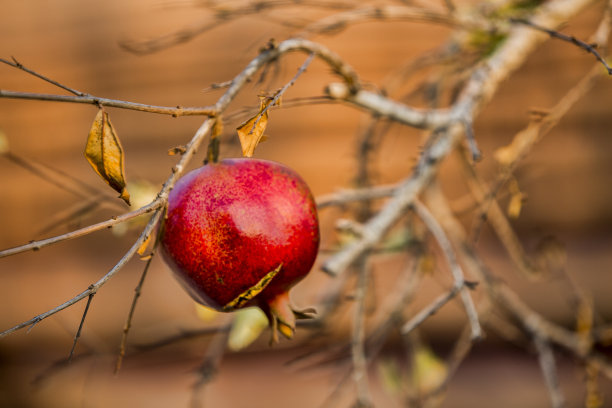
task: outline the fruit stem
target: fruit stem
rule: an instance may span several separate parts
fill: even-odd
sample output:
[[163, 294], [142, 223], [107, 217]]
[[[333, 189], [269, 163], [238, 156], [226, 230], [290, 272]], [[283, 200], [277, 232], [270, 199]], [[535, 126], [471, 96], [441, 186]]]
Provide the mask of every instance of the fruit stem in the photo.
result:
[[279, 341], [278, 335], [279, 331], [284, 337], [290, 339], [293, 337], [295, 330], [295, 323], [296, 319], [293, 310], [290, 305], [289, 294], [288, 292], [282, 292], [274, 297], [263, 301], [260, 307], [264, 312], [268, 318], [272, 333], [271, 344], [278, 343]]

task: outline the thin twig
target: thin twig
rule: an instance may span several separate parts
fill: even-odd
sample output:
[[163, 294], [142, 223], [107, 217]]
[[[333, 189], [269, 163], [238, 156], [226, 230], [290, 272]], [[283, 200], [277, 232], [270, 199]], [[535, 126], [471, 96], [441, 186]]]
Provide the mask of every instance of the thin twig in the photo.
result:
[[465, 283], [461, 285], [456, 284], [448, 291], [440, 295], [426, 307], [424, 308], [411, 319], [402, 326], [401, 330], [402, 334], [407, 334], [416, 328], [428, 318], [435, 314], [438, 310], [457, 295], [463, 287]]
[[[99, 193], [95, 190], [90, 186], [58, 170], [40, 163], [35, 164], [30, 160], [15, 154], [9, 151], [3, 154], [2, 156], [36, 176], [60, 189], [76, 196], [82, 199], [87, 199], [90, 193]], [[49, 177], [49, 172], [67, 179], [83, 188], [88, 190], [89, 194], [85, 193], [81, 192], [79, 189], [73, 188], [66, 183], [57, 180], [53, 177]], [[40, 169], [39, 166], [44, 167], [44, 171]]]
[[539, 275], [539, 271], [527, 255], [520, 241], [496, 200], [497, 194], [514, 173], [519, 164], [540, 139], [554, 128], [565, 115], [595, 84], [596, 80], [601, 74], [601, 69], [597, 63], [579, 82], [568, 91], [543, 120], [530, 124], [516, 134], [509, 145], [499, 149], [496, 154], [496, 158], [502, 167], [502, 170], [497, 178], [489, 188], [484, 188], [484, 183], [480, 178], [471, 164], [462, 156], [463, 169], [468, 177], [468, 186], [480, 205], [480, 216], [476, 217], [474, 225], [471, 232], [472, 242], [476, 242], [486, 219], [490, 224], [520, 272], [530, 279]]
[[596, 49], [597, 44], [592, 45], [580, 40], [573, 36], [569, 36], [552, 29], [546, 28], [528, 20], [517, 18], [512, 18], [509, 20], [513, 23], [520, 24], [531, 27], [533, 29], [547, 33], [550, 37], [562, 40], [573, 44], [594, 55], [599, 62], [605, 67], [609, 75], [612, 75], [612, 68]]
[[39, 78], [49, 83], [67, 91], [75, 95], [80, 96], [86, 96], [86, 94], [74, 89], [62, 84], [43, 75], [26, 67], [18, 61], [15, 57], [11, 57], [13, 61], [8, 61], [4, 59], [0, 58], [0, 62], [19, 69]]
[[183, 173], [185, 168], [212, 127], [214, 120], [208, 118], [200, 127], [187, 146], [185, 153], [177, 164], [173, 169], [173, 173], [167, 180], [161, 190], [156, 201], [149, 205], [150, 206], [154, 203], [159, 202], [158, 206], [153, 215], [136, 241], [128, 250], [114, 267], [95, 283], [89, 286], [89, 288], [63, 303], [49, 310], [0, 333], [0, 338], [28, 326], [32, 327], [41, 321], [76, 303], [94, 293], [116, 274], [136, 253], [143, 243], [151, 236], [162, 216], [163, 212], [160, 207], [166, 202], [168, 194], [178, 179]]
[[466, 136], [467, 143], [472, 156], [472, 161], [476, 162], [481, 160], [482, 156], [481, 152], [476, 142], [473, 131], [473, 125], [471, 120], [466, 120], [468, 121], [464, 121], [464, 129]]
[[257, 125], [264, 114], [268, 111], [270, 107], [276, 105], [282, 96], [287, 90], [290, 87], [296, 82], [299, 77], [307, 68], [310, 64], [314, 58], [315, 54], [311, 53], [300, 67], [294, 77], [282, 87], [279, 91], [275, 93], [272, 99], [264, 108], [258, 115], [249, 133], [250, 135], [254, 132]]
[[182, 330], [178, 333], [149, 343], [142, 344], [138, 344], [134, 346], [137, 351], [143, 352], [156, 349], [174, 344], [180, 341], [209, 336], [221, 332], [228, 332], [231, 328], [231, 324], [224, 324], [219, 326], [199, 328], [197, 329]]
[[316, 22], [305, 27], [297, 36], [302, 37], [306, 37], [312, 34], [323, 34], [336, 33], [350, 26], [358, 23], [362, 23], [374, 20], [409, 21], [421, 21], [455, 27], [461, 26], [468, 23], [458, 20], [447, 13], [441, 12], [431, 9], [407, 6], [395, 5], [382, 5], [368, 6], [335, 14], [319, 20]]
[[156, 226], [160, 219], [162, 211], [158, 209], [153, 216], [137, 240], [114, 267], [96, 282], [88, 287], [89, 288], [63, 303], [49, 310], [0, 333], [0, 338], [19, 330], [29, 326], [32, 328], [41, 321], [69, 307], [87, 297], [93, 294], [118, 272], [132, 257], [136, 252], [140, 246], [148, 237]]
[[551, 401], [551, 406], [554, 408], [563, 408], [565, 405], [565, 399], [560, 389], [555, 360], [553, 352], [549, 343], [537, 335], [535, 335], [533, 340], [538, 353], [538, 359], [544, 378]]
[[171, 115], [175, 117], [182, 116], [214, 116], [215, 112], [213, 107], [182, 107], [180, 106], [172, 107], [151, 105], [99, 97], [90, 95], [63, 95], [20, 92], [0, 89], [0, 98], [24, 99], [28, 100], [51, 101], [72, 103], [89, 104], [99, 106], [112, 107], [151, 113]]
[[[126, 350], [127, 339], [138, 300], [141, 295], [142, 288], [150, 266], [156, 252], [152, 252], [148, 257], [139, 281], [134, 291], [134, 294], [130, 308], [122, 333], [119, 350], [115, 366], [115, 374], [119, 373]], [[158, 241], [156, 240], [156, 245]]]
[[419, 200], [414, 200], [413, 207], [417, 214], [431, 232], [437, 241], [449, 265], [455, 283], [454, 287], [460, 290], [463, 304], [472, 329], [472, 339], [474, 340], [482, 338], [482, 330], [479, 321], [477, 312], [470, 294], [469, 289], [473, 288], [475, 284], [465, 281], [463, 270], [457, 260], [451, 243], [437, 220], [425, 206]]
[[208, 346], [202, 363], [198, 369], [198, 378], [193, 387], [191, 398], [191, 408], [198, 408], [202, 407], [201, 401], [205, 387], [208, 384], [216, 377], [223, 357], [227, 348], [227, 343], [230, 333], [229, 331], [218, 331], [213, 336]]
[[[450, 110], [438, 110], [422, 111], [410, 108], [377, 94], [360, 90], [351, 92], [344, 84], [332, 84], [328, 89], [330, 96], [364, 108], [402, 123], [418, 127], [450, 126], [446, 129], [440, 128], [429, 141], [412, 176], [401, 183], [393, 196], [377, 214], [364, 224], [364, 233], [361, 239], [353, 241], [324, 262], [321, 269], [332, 275], [337, 275], [345, 271], [352, 262], [365, 251], [373, 247], [405, 211], [435, 173], [439, 162], [449, 154], [459, 141], [459, 127], [450, 125], [472, 117], [493, 95], [502, 81], [518, 68], [527, 57], [543, 39], [531, 30], [525, 29], [521, 30], [515, 29], [486, 62], [484, 66], [475, 70], [462, 90], [462, 94]], [[531, 21], [555, 27], [577, 12], [589, 2], [582, 0], [569, 2], [560, 0], [546, 3], [539, 8]]]
[[[213, 18], [184, 27], [174, 32], [144, 41], [133, 41], [125, 40], [120, 42], [119, 45], [126, 50], [135, 54], [142, 55], [153, 53], [187, 42], [208, 31], [219, 27], [241, 17], [252, 15], [261, 14], [271, 10], [286, 7], [302, 6], [307, 8], [314, 7], [337, 9], [343, 9], [350, 7], [341, 3], [301, 1], [299, 3], [291, 0], [264, 0], [262, 1], [255, 1], [248, 3], [238, 3], [239, 5], [233, 6], [227, 2], [221, 2], [218, 4], [207, 2], [206, 6], [211, 9], [214, 14]], [[285, 18], [281, 22], [286, 23]]]
[[364, 224], [362, 236], [344, 247], [324, 262], [321, 269], [329, 274], [335, 276], [345, 271], [359, 255], [375, 246], [389, 229], [407, 210], [417, 195], [428, 183], [435, 173], [440, 160], [450, 152], [461, 135], [456, 127], [449, 136], [444, 132], [438, 132], [432, 135], [429, 141], [429, 145], [422, 154], [416, 169], [412, 176], [402, 182], [394, 192], [393, 196], [387, 201], [383, 208], [366, 223]]
[[149, 204], [138, 209], [112, 218], [105, 221], [87, 226], [70, 232], [45, 239], [30, 242], [20, 246], [10, 248], [0, 251], [0, 258], [32, 250], [36, 251], [44, 247], [57, 243], [87, 235], [93, 232], [98, 231], [129, 220], [134, 218], [157, 210], [164, 205], [164, 200], [159, 197]]
[[365, 188], [355, 189], [343, 189], [336, 192], [320, 196], [316, 200], [318, 209], [321, 209], [334, 206], [342, 206], [352, 202], [378, 199], [392, 196], [398, 187], [397, 183], [392, 185], [379, 185]]
[[95, 292], [91, 292], [88, 298], [82, 317], [77, 331], [74, 338], [71, 350], [70, 351], [68, 359], [69, 364], [72, 360], [76, 346], [81, 334], [85, 319], [89, 310], [90, 305], [95, 294]]
[[365, 305], [369, 276], [370, 271], [368, 258], [364, 255], [363, 259], [358, 264], [357, 274], [358, 274], [354, 297], [355, 302], [353, 316], [353, 324], [351, 346], [351, 354], [353, 365], [352, 377], [357, 391], [357, 400], [356, 407], [368, 407], [372, 406], [368, 382], [367, 361], [365, 353]]

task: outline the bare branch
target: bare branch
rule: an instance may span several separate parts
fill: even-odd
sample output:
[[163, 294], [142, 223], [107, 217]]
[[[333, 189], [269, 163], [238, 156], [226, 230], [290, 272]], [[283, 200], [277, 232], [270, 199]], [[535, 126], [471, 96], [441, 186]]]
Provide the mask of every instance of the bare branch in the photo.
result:
[[[454, 281], [454, 288], [448, 293], [449, 299], [454, 295], [453, 291], [460, 290], [463, 304], [472, 329], [472, 339], [474, 340], [482, 338], [482, 330], [479, 321], [477, 312], [469, 292], [470, 287], [475, 285], [465, 281], [463, 271], [457, 260], [451, 243], [447, 237], [446, 234], [436, 219], [420, 201], [415, 200], [413, 204], [415, 211], [436, 239], [449, 265]], [[442, 306], [442, 302], [438, 308]]]
[[612, 75], [612, 67], [609, 66], [607, 62], [599, 53], [596, 49], [597, 44], [588, 44], [581, 40], [580, 40], [573, 36], [569, 36], [554, 30], [536, 24], [528, 20], [513, 18], [509, 20], [513, 23], [525, 25], [537, 30], [547, 33], [550, 37], [562, 40], [573, 44], [594, 55], [599, 62], [605, 67], [609, 75]]
[[357, 407], [368, 407], [372, 406], [368, 382], [367, 363], [367, 359], [365, 353], [365, 303], [367, 291], [370, 270], [368, 260], [365, 256], [359, 263], [357, 271], [358, 276], [354, 298], [355, 302], [353, 316], [353, 324], [351, 346], [351, 353], [353, 364], [353, 369], [352, 376], [357, 392]]
[[29, 326], [33, 327], [41, 321], [61, 311], [85, 298], [93, 294], [118, 272], [133, 256], [144, 241], [150, 235], [160, 219], [162, 212], [158, 208], [153, 216], [137, 240], [114, 267], [96, 282], [88, 287], [88, 289], [82, 292], [65, 302], [51, 309], [0, 333], [0, 338], [12, 333], [16, 331]]
[[28, 73], [41, 79], [49, 83], [67, 91], [75, 95], [80, 96], [86, 96], [86, 94], [62, 84], [26, 67], [18, 61], [13, 56], [12, 58], [13, 62], [0, 58], [0, 62], [16, 68]]
[[24, 99], [29, 100], [50, 101], [74, 103], [88, 104], [100, 106], [111, 107], [133, 110], [151, 113], [171, 115], [176, 117], [181, 116], [214, 116], [216, 112], [210, 107], [172, 107], [158, 106], [105, 98], [88, 95], [62, 95], [18, 92], [0, 89], [0, 98]]
[[177, 180], [183, 173], [186, 166], [195, 153], [205, 137], [211, 130], [214, 120], [207, 118], [197, 131], [187, 146], [184, 154], [178, 164], [174, 167], [172, 175], [167, 179], [158, 196], [158, 199], [152, 203], [160, 202], [153, 215], [136, 241], [113, 268], [86, 290], [80, 293], [71, 299], [49, 310], [0, 333], [0, 338], [26, 327], [35, 325], [46, 318], [55, 314], [64, 309], [93, 294], [109, 280], [133, 257], [144, 242], [148, 239], [155, 229], [163, 214], [162, 207], [165, 203], [168, 195]]
[[[463, 89], [461, 96], [451, 110], [421, 112], [409, 109], [405, 110], [398, 104], [379, 95], [370, 93], [362, 94], [364, 99], [356, 99], [362, 91], [351, 94], [343, 83], [336, 90], [328, 88], [331, 95], [349, 102], [364, 100], [371, 100], [367, 109], [385, 116], [394, 115], [393, 119], [408, 124], [426, 126], [441, 125], [472, 118], [477, 110], [490, 99], [502, 80], [516, 70], [528, 55], [543, 39], [527, 28], [515, 27], [506, 40], [487, 61], [485, 65], [474, 72]], [[451, 152], [459, 139], [459, 130], [455, 124], [430, 141], [423, 154], [412, 177], [403, 182], [381, 211], [364, 224], [364, 234], [361, 239], [346, 246], [323, 264], [322, 269], [333, 276], [341, 273], [362, 253], [376, 244], [390, 227], [406, 210], [434, 173], [438, 162]], [[531, 20], [541, 25], [556, 26], [588, 4], [588, 0], [573, 1], [559, 0], [543, 4]], [[402, 119], [401, 115], [407, 115]]]
[[438, 310], [456, 296], [464, 286], [455, 284], [450, 290], [440, 295], [433, 301], [402, 326], [401, 330], [402, 334], [407, 334], [416, 328], [428, 318], [435, 314]]
[[57, 243], [87, 235], [93, 232], [112, 227], [112, 226], [129, 220], [142, 215], [156, 211], [160, 208], [165, 205], [164, 200], [159, 197], [147, 205], [136, 210], [117, 216], [105, 221], [87, 226], [74, 231], [59, 235], [49, 238], [30, 242], [30, 243], [0, 251], [0, 258], [32, 250], [36, 251], [44, 247]]
[[[122, 333], [122, 337], [120, 343], [119, 352], [115, 366], [115, 373], [118, 373], [121, 367], [124, 356], [126, 351], [127, 339], [138, 299], [141, 295], [143, 285], [147, 275], [150, 266], [155, 254], [155, 251], [149, 255], [139, 281], [134, 291], [134, 294], [130, 308]], [[156, 243], [160, 241], [156, 241]]]
[[200, 400], [200, 396], [203, 392], [206, 385], [210, 383], [216, 376], [223, 357], [227, 348], [230, 331], [217, 331], [213, 336], [209, 344], [202, 362], [198, 370], [198, 379], [193, 387], [191, 399], [191, 406], [194, 408], [201, 407]]
[[323, 34], [336, 33], [354, 24], [375, 20], [406, 21], [420, 21], [440, 24], [455, 27], [462, 25], [462, 23], [447, 13], [430, 9], [407, 6], [395, 5], [380, 5], [378, 6], [367, 6], [331, 15], [305, 27], [297, 36], [302, 38], [316, 33]]
[[539, 362], [551, 400], [551, 406], [554, 408], [561, 408], [565, 406], [565, 399], [560, 389], [555, 360], [554, 355], [549, 343], [536, 335], [533, 340], [537, 350]]
[[75, 349], [83, 327], [85, 319], [89, 310], [90, 305], [95, 294], [95, 293], [91, 292], [88, 298], [82, 317], [77, 331], [74, 338], [72, 347], [69, 354], [68, 361], [69, 362], [71, 362], [74, 354]]
[[386, 198], [392, 195], [398, 186], [396, 185], [379, 185], [366, 188], [358, 189], [343, 189], [337, 192], [317, 197], [317, 207], [321, 209], [333, 206], [341, 206], [351, 202], [369, 200], [373, 200], [382, 198]]
[[282, 96], [287, 90], [290, 87], [295, 83], [300, 75], [305, 72], [305, 71], [312, 61], [314, 57], [314, 53], [311, 53], [300, 67], [294, 77], [288, 82], [278, 91], [274, 95], [272, 99], [258, 115], [249, 133], [252, 134], [263, 115], [268, 111], [270, 107], [276, 105]]
[[418, 194], [428, 182], [435, 172], [440, 160], [451, 150], [459, 134], [456, 130], [450, 136], [445, 132], [440, 132], [433, 134], [429, 145], [423, 153], [415, 171], [412, 176], [400, 184], [391, 198], [380, 211], [365, 224], [361, 238], [350, 243], [324, 262], [322, 269], [331, 275], [337, 275], [343, 272], [360, 254], [376, 245], [386, 232], [409, 207]]
[[[140, 55], [148, 54], [160, 51], [192, 40], [198, 36], [222, 25], [239, 18], [251, 15], [262, 14], [273, 9], [299, 6], [338, 9], [345, 9], [353, 6], [342, 3], [332, 2], [300, 1], [299, 2], [288, 0], [265, 0], [242, 3], [237, 6], [229, 4], [226, 2], [206, 2], [205, 6], [210, 9], [214, 14], [212, 18], [182, 28], [176, 31], [150, 40], [142, 41], [134, 41], [124, 40], [118, 44], [127, 51]], [[286, 23], [285, 19], [280, 23]]]

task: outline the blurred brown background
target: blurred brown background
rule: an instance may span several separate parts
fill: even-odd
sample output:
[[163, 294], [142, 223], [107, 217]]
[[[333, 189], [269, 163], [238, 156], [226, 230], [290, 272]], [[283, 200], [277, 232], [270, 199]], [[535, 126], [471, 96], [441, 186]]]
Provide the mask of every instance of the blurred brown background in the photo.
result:
[[[274, 22], [274, 13], [237, 19], [214, 28], [190, 42], [151, 55], [137, 56], [120, 49], [118, 41], [153, 38], [211, 18], [205, 9], [189, 2], [151, 0], [90, 2], [59, 0], [52, 2], [4, 2], [0, 7], [0, 58], [14, 57], [26, 66], [60, 82], [92, 95], [159, 105], [204, 106], [215, 102], [221, 91], [203, 92], [212, 84], [232, 79], [270, 38], [286, 39], [292, 31]], [[188, 406], [196, 369], [205, 355], [205, 338], [128, 356], [121, 374], [113, 377], [112, 368], [122, 328], [143, 263], [135, 259], [95, 296], [76, 355], [94, 353], [34, 384], [33, 380], [68, 353], [85, 303], [80, 303], [28, 330], [0, 339], [0, 406], [81, 407]], [[513, 223], [530, 251], [543, 236], [554, 235], [568, 252], [568, 271], [592, 294], [601, 322], [612, 319], [612, 255], [609, 247], [612, 242], [612, 80], [601, 76], [595, 89], [540, 143], [518, 171], [518, 179], [528, 198], [520, 218]], [[110, 230], [38, 251], [0, 259], [0, 327], [1, 331], [59, 304], [85, 289], [113, 266], [137, 235], [137, 229], [119, 237]], [[255, 156], [285, 162], [303, 175], [317, 196], [351, 185], [355, 169], [355, 136], [366, 117], [355, 109], [340, 105], [316, 105], [272, 111], [267, 141], [258, 148]], [[251, 351], [227, 357], [215, 382], [205, 391], [204, 406], [229, 407], [319, 406], [333, 390], [335, 381], [345, 373], [346, 365], [302, 370], [284, 363], [309, 347], [298, 339], [270, 352], [263, 341]], [[550, 108], [595, 63], [591, 55], [561, 41], [548, 41], [502, 88], [476, 121], [475, 134], [485, 158], [476, 168], [487, 179], [495, 168], [491, 153], [527, 124], [529, 108]], [[87, 132], [97, 110], [91, 105], [0, 99], [0, 131], [7, 137], [13, 154], [67, 173], [112, 196], [82, 156]], [[0, 248], [10, 247], [104, 219], [123, 210], [119, 202], [44, 230], [81, 203], [79, 199], [0, 155]], [[544, 406], [549, 403], [535, 357], [493, 338], [477, 347], [451, 383], [445, 406]], [[444, 42], [451, 30], [425, 23], [373, 22], [357, 25], [333, 36], [314, 36], [355, 68], [363, 80], [378, 84], [400, 64]], [[177, 118], [108, 108], [125, 149], [127, 178], [161, 185], [176, 160], [166, 151], [189, 140], [203, 119], [196, 117]], [[189, 298], [173, 280], [161, 260], [154, 261], [131, 330], [130, 344], [147, 343], [187, 328], [203, 327]], [[571, 325], [573, 313], [561, 283], [527, 283], [514, 278], [507, 257], [492, 234], [485, 230], [479, 244], [490, 267], [512, 284], [535, 309], [558, 322]], [[375, 165], [377, 183], [392, 182], [408, 176], [422, 142], [422, 133], [395, 125], [380, 146]], [[463, 323], [463, 311], [451, 304], [426, 323], [423, 335], [444, 354]], [[276, 89], [292, 77], [306, 56], [297, 54], [283, 58], [275, 81], [249, 85], [227, 112], [257, 106], [257, 92]], [[0, 89], [59, 94], [61, 90], [9, 66], [0, 66]], [[287, 93], [287, 98], [318, 95], [332, 78], [326, 66], [316, 61]], [[292, 294], [299, 306], [315, 302], [322, 289], [333, 282], [316, 269]], [[568, 359], [560, 358], [561, 379], [573, 407], [582, 400], [581, 375]], [[600, 2], [563, 27], [564, 32], [587, 39], [602, 13]], [[450, 197], [461, 198], [467, 191], [452, 156], [442, 168], [442, 184]], [[242, 116], [226, 122], [222, 156], [239, 156], [239, 146], [229, 142]], [[376, 375], [371, 379], [378, 406], [397, 406], [383, 391]], [[333, 210], [320, 213], [325, 229], [323, 246], [332, 244]], [[416, 306], [425, 304], [439, 288], [424, 287]], [[380, 267], [393, 276], [402, 266], [391, 258]], [[351, 391], [342, 393], [337, 406], [347, 406]]]

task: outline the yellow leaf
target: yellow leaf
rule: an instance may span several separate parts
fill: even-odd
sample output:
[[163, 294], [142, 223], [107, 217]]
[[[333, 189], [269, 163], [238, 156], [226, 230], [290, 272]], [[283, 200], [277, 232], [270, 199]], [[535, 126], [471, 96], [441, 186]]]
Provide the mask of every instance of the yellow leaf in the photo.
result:
[[142, 256], [144, 254], [148, 247], [150, 242], [151, 242], [151, 236], [148, 236], [142, 243], [137, 250], [138, 255]]
[[168, 150], [168, 154], [169, 156], [180, 155], [184, 154], [186, 151], [186, 147], [184, 146], [177, 146]]
[[252, 157], [254, 151], [258, 144], [264, 140], [264, 132], [266, 128], [268, 120], [268, 111], [263, 112], [272, 100], [266, 97], [260, 97], [260, 108], [257, 114], [239, 126], [237, 129], [242, 149], [243, 156], [248, 157]]
[[124, 173], [124, 158], [122, 146], [106, 112], [100, 109], [91, 127], [88, 137], [85, 151], [85, 155], [94, 170], [115, 190], [120, 193], [120, 198], [124, 200], [129, 206], [130, 202], [130, 197], [127, 191]]
[[514, 178], [509, 185], [509, 190], [511, 194], [510, 200], [508, 204], [507, 213], [510, 218], [519, 218], [525, 196], [520, 190], [518, 183]]
[[448, 372], [448, 368], [444, 361], [439, 358], [433, 351], [426, 346], [422, 345], [418, 345], [414, 351], [413, 370], [413, 379], [416, 387], [420, 394], [427, 394], [438, 388], [446, 379]]
[[236, 315], [231, 327], [228, 342], [228, 347], [233, 351], [238, 351], [247, 347], [255, 341], [268, 326], [268, 320], [265, 314], [258, 308], [248, 308], [237, 311]]
[[578, 305], [576, 324], [576, 330], [579, 336], [586, 340], [588, 340], [592, 330], [593, 326], [593, 305], [591, 299], [583, 296]]

